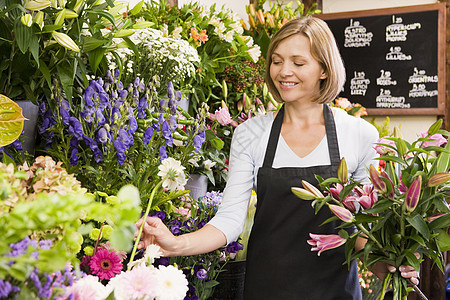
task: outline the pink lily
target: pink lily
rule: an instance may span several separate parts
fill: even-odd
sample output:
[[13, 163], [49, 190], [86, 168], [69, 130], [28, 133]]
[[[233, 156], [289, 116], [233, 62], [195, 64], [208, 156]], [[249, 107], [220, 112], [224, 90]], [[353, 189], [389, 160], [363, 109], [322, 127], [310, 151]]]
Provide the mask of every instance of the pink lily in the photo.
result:
[[419, 134], [419, 138], [425, 138], [431, 140], [429, 141], [424, 141], [421, 146], [424, 148], [432, 146], [436, 146], [438, 147], [442, 145], [443, 144], [447, 143], [447, 139], [445, 138], [440, 134], [434, 134], [430, 136], [427, 135], [429, 135], [428, 132], [422, 132]]
[[322, 235], [310, 233], [311, 240], [307, 240], [307, 243], [312, 246], [311, 251], [318, 251], [318, 257], [324, 251], [336, 248], [344, 244], [345, 244], [346, 240], [338, 235], [333, 234], [327, 235]]
[[330, 210], [340, 219], [345, 222], [352, 222], [354, 221], [354, 217], [350, 211], [343, 207], [336, 205], [329, 205]]
[[422, 178], [421, 176], [418, 176], [413, 182], [407, 191], [405, 201], [406, 211], [410, 212], [414, 211], [418, 203], [420, 195], [421, 190]]
[[357, 200], [364, 209], [368, 209], [372, 207], [374, 203], [378, 201], [378, 194], [374, 189], [372, 185], [365, 185], [361, 188], [357, 187], [353, 190], [359, 195], [359, 199]]
[[355, 212], [357, 209], [355, 203], [359, 202], [359, 199], [357, 197], [353, 196], [347, 196], [342, 202], [346, 208], [348, 208], [351, 212]]
[[[389, 154], [394, 154], [397, 152], [392, 148], [388, 147], [384, 145], [378, 145], [378, 144], [373, 147], [375, 149], [378, 154], [382, 155]], [[394, 141], [383, 138], [381, 138], [377, 140], [377, 143], [385, 144], [391, 146], [396, 147], [395, 143]]]
[[340, 200], [339, 195], [343, 188], [344, 187], [340, 184], [338, 182], [335, 186], [335, 188], [331, 188], [329, 189], [332, 196], [334, 198], [338, 200]]

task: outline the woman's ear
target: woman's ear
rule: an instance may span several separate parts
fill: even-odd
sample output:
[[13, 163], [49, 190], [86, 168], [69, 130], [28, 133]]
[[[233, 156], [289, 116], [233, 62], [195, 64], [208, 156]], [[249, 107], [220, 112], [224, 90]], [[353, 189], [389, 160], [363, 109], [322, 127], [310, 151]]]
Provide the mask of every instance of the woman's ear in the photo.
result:
[[324, 71], [322, 71], [320, 78], [320, 79], [324, 79], [328, 77], [327, 73]]

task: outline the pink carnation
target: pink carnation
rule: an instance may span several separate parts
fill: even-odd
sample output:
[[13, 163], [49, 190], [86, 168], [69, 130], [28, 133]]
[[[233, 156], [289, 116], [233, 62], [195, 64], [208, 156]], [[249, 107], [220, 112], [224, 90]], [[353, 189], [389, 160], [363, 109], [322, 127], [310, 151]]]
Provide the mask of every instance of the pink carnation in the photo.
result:
[[82, 278], [74, 282], [75, 283], [66, 290], [66, 296], [72, 295], [72, 300], [89, 300], [104, 299], [109, 295], [104, 285], [99, 282], [99, 278], [95, 276], [89, 275]]

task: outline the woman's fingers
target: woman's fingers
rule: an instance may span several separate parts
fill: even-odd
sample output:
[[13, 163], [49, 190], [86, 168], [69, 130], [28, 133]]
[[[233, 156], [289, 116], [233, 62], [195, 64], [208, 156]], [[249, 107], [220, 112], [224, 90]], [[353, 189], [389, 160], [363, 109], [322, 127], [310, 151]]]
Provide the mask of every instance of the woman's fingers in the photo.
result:
[[418, 285], [419, 283], [419, 272], [414, 269], [413, 267], [405, 265], [403, 265], [399, 267], [399, 272], [400, 270], [401, 274], [402, 277], [410, 279], [413, 284]]

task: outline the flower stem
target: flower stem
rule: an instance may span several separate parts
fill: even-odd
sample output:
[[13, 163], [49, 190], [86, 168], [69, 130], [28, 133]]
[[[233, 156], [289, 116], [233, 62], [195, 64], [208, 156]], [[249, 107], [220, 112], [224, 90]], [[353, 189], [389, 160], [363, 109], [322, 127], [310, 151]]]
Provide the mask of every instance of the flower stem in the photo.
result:
[[[136, 254], [138, 243], [139, 245], [140, 238], [142, 234], [142, 232], [151, 208], [153, 199], [157, 190], [160, 188], [163, 182], [166, 178], [163, 178], [153, 189], [150, 196], [145, 213], [143, 217], [142, 216], [143, 221], [139, 229], [138, 234], [136, 237], [132, 252], [130, 258], [130, 262], [132, 262], [133, 261]], [[128, 270], [130, 270], [130, 266], [129, 264]]]
[[376, 300], [383, 300], [386, 292], [386, 290], [389, 285], [392, 275], [391, 273], [388, 273], [385, 278], [384, 277], [382, 289], [379, 298]]
[[363, 233], [367, 235], [367, 237], [374, 241], [379, 248], [381, 250], [388, 256], [386, 252], [383, 250], [383, 246], [381, 244], [365, 227], [360, 224], [356, 224], [356, 225]]

